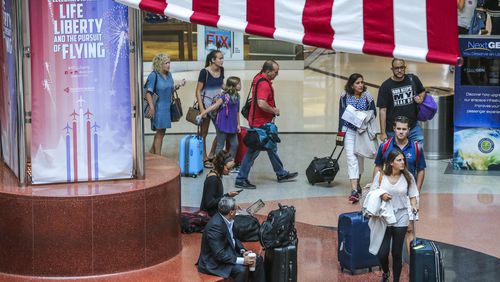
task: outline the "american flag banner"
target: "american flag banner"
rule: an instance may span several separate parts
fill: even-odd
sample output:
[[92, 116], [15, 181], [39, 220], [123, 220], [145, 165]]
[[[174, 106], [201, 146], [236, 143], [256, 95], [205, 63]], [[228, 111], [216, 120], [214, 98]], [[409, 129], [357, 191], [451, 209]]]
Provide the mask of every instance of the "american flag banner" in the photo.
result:
[[399, 58], [415, 61], [422, 61], [455, 65], [459, 56], [458, 47], [457, 16], [457, 7], [456, 0], [114, 0], [131, 7], [165, 15], [184, 21], [291, 42], [352, 53], [360, 53]]

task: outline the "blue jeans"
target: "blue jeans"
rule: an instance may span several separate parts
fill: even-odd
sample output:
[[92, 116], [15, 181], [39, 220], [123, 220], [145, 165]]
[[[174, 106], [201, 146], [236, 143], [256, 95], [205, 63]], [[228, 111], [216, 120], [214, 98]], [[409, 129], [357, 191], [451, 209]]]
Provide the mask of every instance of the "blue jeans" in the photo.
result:
[[[248, 149], [242, 161], [238, 175], [235, 182], [242, 182], [248, 179], [249, 172], [254, 163], [255, 159], [259, 156], [260, 152], [249, 148]], [[277, 176], [283, 176], [288, 174], [288, 171], [285, 170], [281, 161], [277, 153], [277, 146], [275, 149], [266, 151], [270, 160], [273, 169]]]
[[[424, 139], [423, 132], [418, 122], [417, 122], [415, 126], [412, 128], [410, 130], [408, 138], [410, 142], [413, 142], [418, 141], [419, 145], [423, 147], [424, 143]], [[394, 135], [396, 134], [392, 131], [386, 131], [387, 136], [388, 138], [396, 136]]]

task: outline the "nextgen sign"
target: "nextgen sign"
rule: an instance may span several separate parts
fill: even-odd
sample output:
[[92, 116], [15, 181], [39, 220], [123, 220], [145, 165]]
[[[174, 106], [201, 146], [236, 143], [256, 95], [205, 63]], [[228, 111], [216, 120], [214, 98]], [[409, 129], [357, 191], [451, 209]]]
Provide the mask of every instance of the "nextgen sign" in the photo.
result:
[[460, 43], [460, 48], [462, 56], [467, 57], [471, 56], [492, 57], [496, 57], [500, 56], [500, 39], [476, 38], [461, 38]]
[[489, 42], [467, 42], [468, 49], [500, 49], [500, 41], [491, 41]]

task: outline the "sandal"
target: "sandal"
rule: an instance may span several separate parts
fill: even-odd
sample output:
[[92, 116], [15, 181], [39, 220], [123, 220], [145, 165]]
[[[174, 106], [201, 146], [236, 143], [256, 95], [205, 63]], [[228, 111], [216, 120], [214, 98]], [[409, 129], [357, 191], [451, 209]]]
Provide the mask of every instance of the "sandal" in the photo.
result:
[[351, 195], [349, 197], [349, 201], [353, 203], [351, 204], [356, 204], [359, 200], [360, 196], [356, 190], [352, 190]]
[[209, 160], [205, 160], [203, 163], [203, 165], [205, 168], [212, 169], [214, 168], [213, 163]]

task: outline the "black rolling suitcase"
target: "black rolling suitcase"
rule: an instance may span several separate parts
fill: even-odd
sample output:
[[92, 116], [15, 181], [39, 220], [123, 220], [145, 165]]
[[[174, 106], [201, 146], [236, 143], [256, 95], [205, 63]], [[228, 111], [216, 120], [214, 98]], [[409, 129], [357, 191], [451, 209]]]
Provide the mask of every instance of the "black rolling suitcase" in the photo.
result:
[[282, 247], [267, 249], [265, 251], [265, 258], [264, 262], [266, 274], [266, 282], [297, 282], [297, 246], [294, 244], [286, 247]]
[[415, 236], [415, 221], [413, 221], [413, 231], [414, 239], [411, 243], [410, 254], [410, 282], [440, 282], [444, 281], [444, 271], [441, 252], [435, 243], [431, 240], [419, 239]]
[[[306, 170], [306, 175], [309, 183], [313, 185], [316, 183], [327, 182], [330, 184], [334, 179], [339, 170], [339, 166], [338, 161], [343, 151], [344, 147], [344, 140], [345, 132], [338, 132], [336, 139], [336, 144], [334, 149], [330, 156], [328, 157], [319, 158], [315, 157], [310, 164]], [[337, 157], [338, 158], [332, 158], [338, 146], [342, 147]]]

